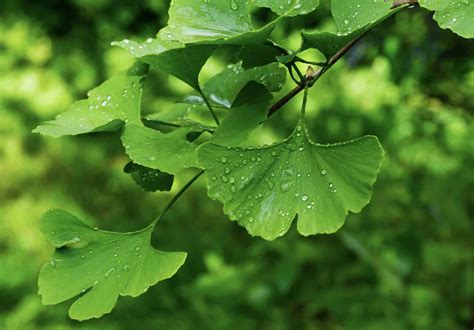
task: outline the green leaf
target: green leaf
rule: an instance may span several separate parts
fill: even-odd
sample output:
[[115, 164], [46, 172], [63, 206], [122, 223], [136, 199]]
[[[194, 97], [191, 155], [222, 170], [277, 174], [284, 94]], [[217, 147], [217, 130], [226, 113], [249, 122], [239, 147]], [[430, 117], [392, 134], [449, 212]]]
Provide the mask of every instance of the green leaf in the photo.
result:
[[206, 170], [209, 196], [224, 203], [224, 211], [230, 218], [246, 228], [252, 236], [260, 236], [268, 240], [272, 240], [286, 233], [296, 215], [298, 215], [297, 229], [303, 235], [311, 235], [319, 233], [333, 233], [341, 227], [348, 212], [360, 212], [370, 199], [372, 186], [380, 169], [383, 151], [376, 137], [368, 136], [348, 142], [329, 145], [320, 145], [311, 141], [305, 125], [301, 120], [291, 136], [279, 143], [264, 148], [229, 148], [213, 144], [204, 144], [198, 150], [199, 163]]
[[201, 70], [205, 63], [215, 50], [216, 46], [208, 45], [198, 45], [185, 47], [182, 43], [171, 41], [165, 41], [158, 39], [151, 39], [151, 38], [142, 43], [139, 43], [126, 39], [120, 42], [113, 42], [112, 44], [120, 47], [128, 51], [130, 55], [144, 62], [149, 64], [153, 67], [172, 75], [185, 82], [196, 90], [199, 90], [199, 84], [198, 77]]
[[301, 35], [302, 37], [302, 44], [299, 52], [312, 48], [319, 50], [326, 58], [328, 60], [338, 52], [338, 51], [352, 40], [356, 38], [365, 32], [367, 28], [362, 28], [347, 34], [331, 33], [332, 32], [307, 31], [302, 31]]
[[190, 0], [172, 0], [168, 13], [169, 17], [168, 25], [159, 31], [159, 36], [164, 40], [175, 40], [186, 44], [193, 43], [224, 44], [246, 45], [249, 44], [260, 44], [264, 43], [277, 23], [278, 19], [257, 30], [252, 24], [251, 18], [248, 9], [247, 0], [200, 1]]
[[307, 14], [315, 10], [319, 5], [319, 0], [252, 0], [251, 2], [256, 5], [260, 7], [265, 7], [269, 8], [273, 11], [279, 15], [291, 16], [302, 15]]
[[142, 87], [145, 75], [148, 69], [148, 65], [138, 64], [129, 70], [121, 73], [111, 78], [92, 90], [88, 94], [88, 99], [75, 102], [69, 110], [57, 116], [54, 120], [45, 122], [36, 128], [33, 132], [56, 137], [67, 135], [75, 135], [93, 132], [106, 131], [115, 131], [121, 128], [124, 123], [140, 123], [140, 114]]
[[246, 70], [242, 67], [242, 63], [229, 65], [227, 69], [218, 74], [204, 84], [203, 88], [203, 92], [213, 104], [227, 108], [230, 108], [242, 88], [252, 81], [259, 83], [267, 87], [268, 91], [275, 92], [279, 91], [285, 82], [286, 78], [286, 70], [277, 63], [274, 63], [258, 67], [254, 67]]
[[[171, 108], [168, 108], [156, 113], [146, 116], [146, 122], [149, 127], [151, 123], [162, 124], [170, 126], [181, 127], [188, 128], [194, 132], [201, 132], [205, 131], [212, 132], [217, 128], [215, 126], [207, 125], [201, 122], [205, 118], [209, 117], [209, 111], [206, 105], [183, 103], [174, 103]], [[201, 97], [199, 101], [203, 101]]]
[[192, 131], [188, 129], [179, 128], [172, 132], [166, 134], [140, 125], [132, 124], [125, 126], [122, 136], [122, 142], [125, 148], [125, 151], [133, 162], [149, 168], [156, 169], [172, 174], [176, 174], [181, 168], [197, 167], [197, 160], [196, 151], [197, 145], [186, 140], [186, 135]]
[[119, 295], [137, 297], [146, 291], [151, 286], [161, 281], [172, 277], [183, 264], [186, 258], [186, 253], [180, 252], [164, 252], [154, 249], [150, 244], [153, 226], [140, 231], [128, 233], [117, 233], [98, 230], [85, 224], [71, 214], [61, 210], [51, 210], [42, 217], [40, 227], [47, 238], [56, 248], [51, 262], [43, 266], [39, 276], [39, 293], [42, 297], [43, 304], [57, 304], [78, 296], [78, 298], [72, 305], [69, 312], [71, 318], [81, 320], [99, 317], [111, 311], [115, 305]]
[[124, 172], [131, 175], [135, 182], [147, 192], [166, 191], [170, 191], [173, 184], [174, 176], [156, 169], [152, 169], [136, 164], [130, 161], [124, 168]]
[[331, 0], [331, 8], [333, 17], [340, 32], [347, 33], [352, 32], [376, 21], [390, 13], [390, 9], [393, 1], [379, 0]]
[[281, 55], [280, 51], [274, 47], [267, 45], [251, 45], [242, 47], [240, 52], [239, 57], [242, 61], [242, 67], [246, 69], [266, 65], [275, 62], [277, 57]]
[[236, 146], [247, 140], [249, 135], [259, 124], [267, 118], [268, 105], [273, 97], [263, 85], [253, 82], [249, 82], [242, 90], [229, 112], [215, 132], [211, 141], [214, 143], [229, 146]]
[[471, 0], [443, 1], [439, 0], [420, 0], [419, 2], [422, 7], [435, 11], [433, 18], [437, 21], [440, 27], [444, 29], [450, 29], [457, 34], [465, 38], [474, 38], [474, 2]]

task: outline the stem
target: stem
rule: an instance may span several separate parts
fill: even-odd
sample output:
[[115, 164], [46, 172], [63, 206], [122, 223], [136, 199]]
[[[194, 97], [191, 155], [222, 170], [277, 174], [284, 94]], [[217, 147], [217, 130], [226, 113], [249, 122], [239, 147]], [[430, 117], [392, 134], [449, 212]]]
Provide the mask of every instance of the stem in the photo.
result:
[[308, 96], [309, 87], [307, 84], [304, 89], [304, 94], [302, 106], [301, 112], [303, 116], [305, 115], [306, 111], [307, 102]]
[[150, 227], [155, 226], [157, 222], [161, 220], [167, 213], [181, 196], [204, 172], [204, 170], [203, 170], [198, 173], [180, 189], [178, 192], [166, 206], [161, 213], [149, 226]]
[[[374, 25], [370, 27], [360, 35], [352, 40], [344, 46], [334, 55], [329, 59], [326, 65], [320, 68], [316, 71], [306, 75], [306, 77], [309, 87], [313, 86], [316, 81], [337, 62], [361, 39], [378, 24], [374, 24]], [[271, 116], [282, 107], [298, 94], [305, 89], [305, 85], [298, 85], [286, 95], [269, 108], [267, 115], [267, 118]], [[395, 9], [402, 6], [407, 5], [411, 5], [419, 3], [417, 0], [398, 0], [400, 1], [395, 1], [391, 9]]]
[[198, 91], [201, 96], [206, 104], [208, 108], [211, 113], [214, 120], [219, 127], [220, 123], [219, 120], [214, 111], [210, 103], [205, 95], [200, 88]]

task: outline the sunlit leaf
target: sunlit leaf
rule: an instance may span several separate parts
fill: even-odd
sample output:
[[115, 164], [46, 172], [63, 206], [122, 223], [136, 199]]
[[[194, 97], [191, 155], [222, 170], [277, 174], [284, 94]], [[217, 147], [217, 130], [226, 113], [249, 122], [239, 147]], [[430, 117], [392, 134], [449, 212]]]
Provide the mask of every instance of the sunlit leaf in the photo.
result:
[[124, 168], [124, 172], [130, 174], [134, 181], [144, 190], [149, 192], [164, 191], [170, 191], [173, 184], [174, 176], [156, 169], [152, 169], [136, 164], [130, 161]]
[[443, 1], [441, 0], [420, 0], [419, 2], [422, 7], [435, 11], [433, 18], [437, 21], [440, 27], [444, 29], [449, 29], [461, 36], [467, 38], [474, 38], [474, 1], [470, 0]]
[[36, 128], [33, 132], [58, 137], [65, 135], [74, 135], [102, 131], [112, 131], [117, 130], [125, 123], [140, 123], [140, 114], [142, 86], [148, 66], [143, 64], [138, 64], [131, 69], [121, 73], [111, 78], [92, 90], [88, 94], [88, 99], [75, 102], [69, 110], [57, 116], [54, 120], [45, 122]]
[[125, 151], [133, 162], [153, 169], [157, 169], [166, 173], [175, 174], [182, 168], [197, 167], [196, 144], [187, 141], [186, 137], [190, 130], [181, 128], [166, 134], [140, 125], [132, 124], [125, 127], [122, 136], [122, 142], [125, 148]]
[[291, 16], [302, 15], [307, 14], [315, 10], [319, 5], [319, 0], [251, 0], [252, 3], [258, 6], [270, 8], [273, 11], [279, 15]]
[[153, 227], [149, 227], [140, 231], [128, 233], [117, 233], [98, 230], [85, 224], [69, 213], [59, 210], [51, 210], [44, 215], [41, 221], [41, 230], [56, 249], [50, 263], [44, 265], [39, 276], [39, 293], [44, 304], [57, 304], [78, 296], [77, 300], [73, 303], [69, 311], [71, 318], [81, 320], [100, 317], [113, 309], [119, 296], [128, 296], [137, 297], [146, 291], [151, 286], [174, 275], [183, 264], [186, 258], [186, 253], [180, 252], [163, 252], [155, 249], [149, 244]]
[[392, 1], [380, 0], [331, 0], [331, 8], [333, 17], [340, 32], [345, 33], [352, 32], [376, 21], [388, 14], [392, 5]]
[[159, 32], [160, 37], [164, 40], [173, 40], [188, 44], [193, 43], [236, 44], [240, 45], [251, 44], [259, 44], [264, 43], [275, 26], [278, 20], [276, 20], [259, 29], [255, 28], [252, 23], [248, 9], [247, 0], [198, 1], [192, 0], [173, 0], [170, 5], [168, 25]]
[[272, 240], [286, 233], [296, 215], [298, 215], [297, 229], [303, 235], [335, 232], [342, 226], [348, 212], [359, 212], [370, 200], [372, 187], [380, 168], [383, 151], [376, 137], [369, 136], [343, 143], [328, 145], [320, 145], [311, 141], [304, 123], [300, 122], [290, 137], [279, 143], [264, 148], [230, 148], [213, 144], [204, 144], [198, 150], [199, 163], [206, 170], [208, 182], [208, 193], [211, 198], [218, 200], [224, 204], [224, 211], [230, 218], [246, 228], [250, 234]]

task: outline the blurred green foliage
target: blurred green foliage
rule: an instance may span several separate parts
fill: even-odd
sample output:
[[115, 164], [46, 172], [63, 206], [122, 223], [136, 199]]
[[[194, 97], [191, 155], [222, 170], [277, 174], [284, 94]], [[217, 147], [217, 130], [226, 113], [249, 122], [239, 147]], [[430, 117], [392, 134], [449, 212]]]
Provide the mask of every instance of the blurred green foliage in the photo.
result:
[[[42, 306], [37, 291], [36, 278], [41, 266], [53, 251], [38, 230], [39, 216], [51, 207], [61, 207], [104, 229], [123, 231], [143, 228], [171, 198], [167, 193], [144, 193], [122, 169], [129, 160], [125, 157], [117, 134], [103, 134], [57, 139], [46, 138], [29, 133], [39, 122], [51, 118], [106, 78], [130, 65], [131, 61], [121, 49], [109, 47], [111, 41], [126, 38], [142, 40], [153, 35], [166, 23], [168, 2], [160, 0], [129, 1], [94, 0], [2, 0], [0, 8], [0, 329], [127, 329], [138, 326], [144, 329], [357, 329], [462, 329], [472, 327], [474, 320], [474, 122], [474, 42], [438, 28], [425, 9], [406, 9], [372, 32], [310, 91], [308, 119], [314, 139], [321, 142], [337, 142], [368, 134], [378, 135], [386, 151], [386, 158], [370, 204], [362, 213], [350, 216], [340, 233], [301, 238], [294, 229], [286, 236], [273, 242], [254, 239], [222, 214], [221, 206], [207, 198], [202, 180], [193, 187], [158, 226], [154, 238], [164, 250], [189, 251], [188, 261], [174, 278], [150, 289], [148, 293], [138, 298], [121, 298], [114, 312], [98, 320], [81, 323], [67, 319], [67, 305]], [[145, 114], [171, 108], [173, 102], [191, 91], [187, 85], [156, 72], [147, 83], [144, 99]], [[336, 29], [329, 16], [329, 4], [324, 2], [319, 10], [310, 15], [290, 19], [273, 33], [273, 38], [296, 50], [299, 43], [297, 31], [304, 26]], [[288, 135], [297, 119], [300, 98], [295, 100], [254, 133], [251, 143], [267, 143]], [[201, 76], [202, 82], [219, 72], [238, 50], [223, 51], [208, 62]], [[193, 173], [184, 171], [172, 190], [176, 191]], [[266, 9], [256, 12], [257, 21], [264, 22], [271, 14]], [[308, 51], [307, 58], [321, 56]], [[292, 87], [291, 79], [282, 93]]]

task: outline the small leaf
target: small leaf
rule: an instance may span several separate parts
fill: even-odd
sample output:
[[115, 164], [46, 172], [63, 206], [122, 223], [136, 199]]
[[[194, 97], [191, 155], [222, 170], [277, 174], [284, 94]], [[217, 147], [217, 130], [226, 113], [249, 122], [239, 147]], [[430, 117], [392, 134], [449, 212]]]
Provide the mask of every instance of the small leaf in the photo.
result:
[[444, 1], [436, 0], [438, 1], [430, 0], [420, 0], [419, 2], [422, 7], [436, 11], [433, 17], [435, 21], [437, 21], [440, 27], [444, 29], [448, 29], [465, 38], [474, 38], [474, 1], [470, 0]]
[[352, 32], [376, 21], [390, 13], [390, 9], [393, 1], [379, 0], [331, 0], [331, 9], [333, 17], [340, 32], [345, 33]]
[[267, 45], [251, 45], [242, 47], [240, 52], [239, 57], [242, 61], [242, 67], [246, 69], [255, 67], [263, 66], [275, 62], [277, 57], [281, 55], [280, 51], [274, 47]]
[[125, 123], [140, 123], [140, 114], [142, 86], [145, 75], [148, 69], [148, 65], [138, 64], [129, 70], [111, 78], [92, 90], [88, 94], [88, 99], [75, 102], [69, 110], [57, 116], [54, 120], [45, 122], [36, 128], [33, 132], [56, 137], [67, 135], [75, 135], [93, 132], [106, 131], [116, 131]]
[[164, 40], [173, 40], [188, 44], [195, 43], [244, 45], [249, 44], [260, 44], [264, 43], [279, 20], [274, 21], [257, 30], [252, 24], [250, 15], [248, 9], [247, 0], [198, 1], [192, 0], [172, 0], [168, 13], [169, 17], [168, 25], [159, 31], [160, 38]]
[[319, 233], [333, 233], [341, 227], [348, 212], [359, 212], [370, 200], [372, 186], [380, 169], [383, 151], [376, 137], [369, 136], [343, 143], [328, 145], [320, 145], [311, 141], [304, 122], [300, 122], [291, 136], [279, 143], [264, 148], [229, 148], [210, 143], [202, 145], [198, 150], [199, 163], [206, 171], [208, 182], [208, 193], [211, 198], [221, 201], [224, 205], [224, 211], [230, 218], [246, 228], [250, 234], [272, 240], [286, 233], [296, 215], [298, 215], [297, 229], [303, 235], [311, 235]]
[[149, 168], [156, 169], [172, 174], [176, 174], [181, 168], [197, 167], [196, 145], [186, 140], [186, 135], [192, 131], [188, 129], [180, 128], [170, 133], [166, 134], [140, 125], [132, 124], [125, 127], [122, 136], [122, 142], [125, 148], [125, 151], [133, 162]]
[[271, 94], [263, 85], [251, 82], [244, 87], [221, 124], [215, 132], [211, 141], [214, 143], [229, 146], [235, 146], [247, 140], [248, 136], [254, 129], [258, 127], [259, 123], [266, 119], [268, 105], [272, 98]]
[[153, 67], [172, 75], [185, 82], [196, 90], [199, 90], [199, 84], [198, 77], [201, 70], [205, 63], [215, 50], [216, 46], [208, 45], [199, 45], [184, 47], [184, 45], [178, 42], [168, 41], [163, 41], [159, 39], [150, 39], [143, 43], [139, 43], [132, 41], [126, 40], [119, 42], [113, 42], [112, 44], [120, 47], [128, 51], [130, 55], [144, 62], [149, 64]]
[[323, 53], [327, 60], [328, 60], [338, 52], [338, 51], [352, 40], [356, 38], [365, 32], [367, 28], [362, 28], [347, 34], [341, 34], [328, 32], [310, 31], [302, 31], [301, 35], [302, 37], [302, 45], [299, 52], [312, 48], [316, 49]]
[[73, 303], [69, 311], [70, 317], [77, 320], [84, 320], [92, 318], [97, 318], [111, 311], [115, 305], [119, 295], [136, 297], [147, 291], [149, 287], [161, 281], [172, 277], [183, 264], [186, 258], [186, 253], [180, 252], [164, 252], [154, 249], [150, 244], [153, 226], [140, 231], [129, 233], [117, 233], [98, 230], [85, 224], [71, 214], [61, 210], [51, 210], [42, 217], [40, 226], [42, 231], [48, 239], [56, 248], [51, 262], [43, 266], [39, 276], [39, 293], [42, 297], [43, 304], [57, 304], [78, 296], [77, 300]]
[[204, 94], [215, 104], [229, 109], [242, 88], [252, 81], [259, 83], [267, 87], [268, 91], [275, 92], [279, 91], [285, 82], [286, 78], [286, 70], [277, 63], [274, 63], [258, 67], [254, 67], [246, 70], [242, 67], [242, 63], [229, 65], [227, 69], [218, 74], [204, 84], [203, 89]]
[[319, 5], [319, 0], [252, 0], [251, 2], [257, 6], [270, 8], [273, 11], [279, 15], [291, 16], [304, 15], [309, 13], [315, 10]]
[[124, 168], [124, 172], [131, 175], [135, 182], [147, 192], [166, 191], [170, 191], [173, 184], [174, 176], [156, 169], [152, 169], [136, 164], [130, 161]]

